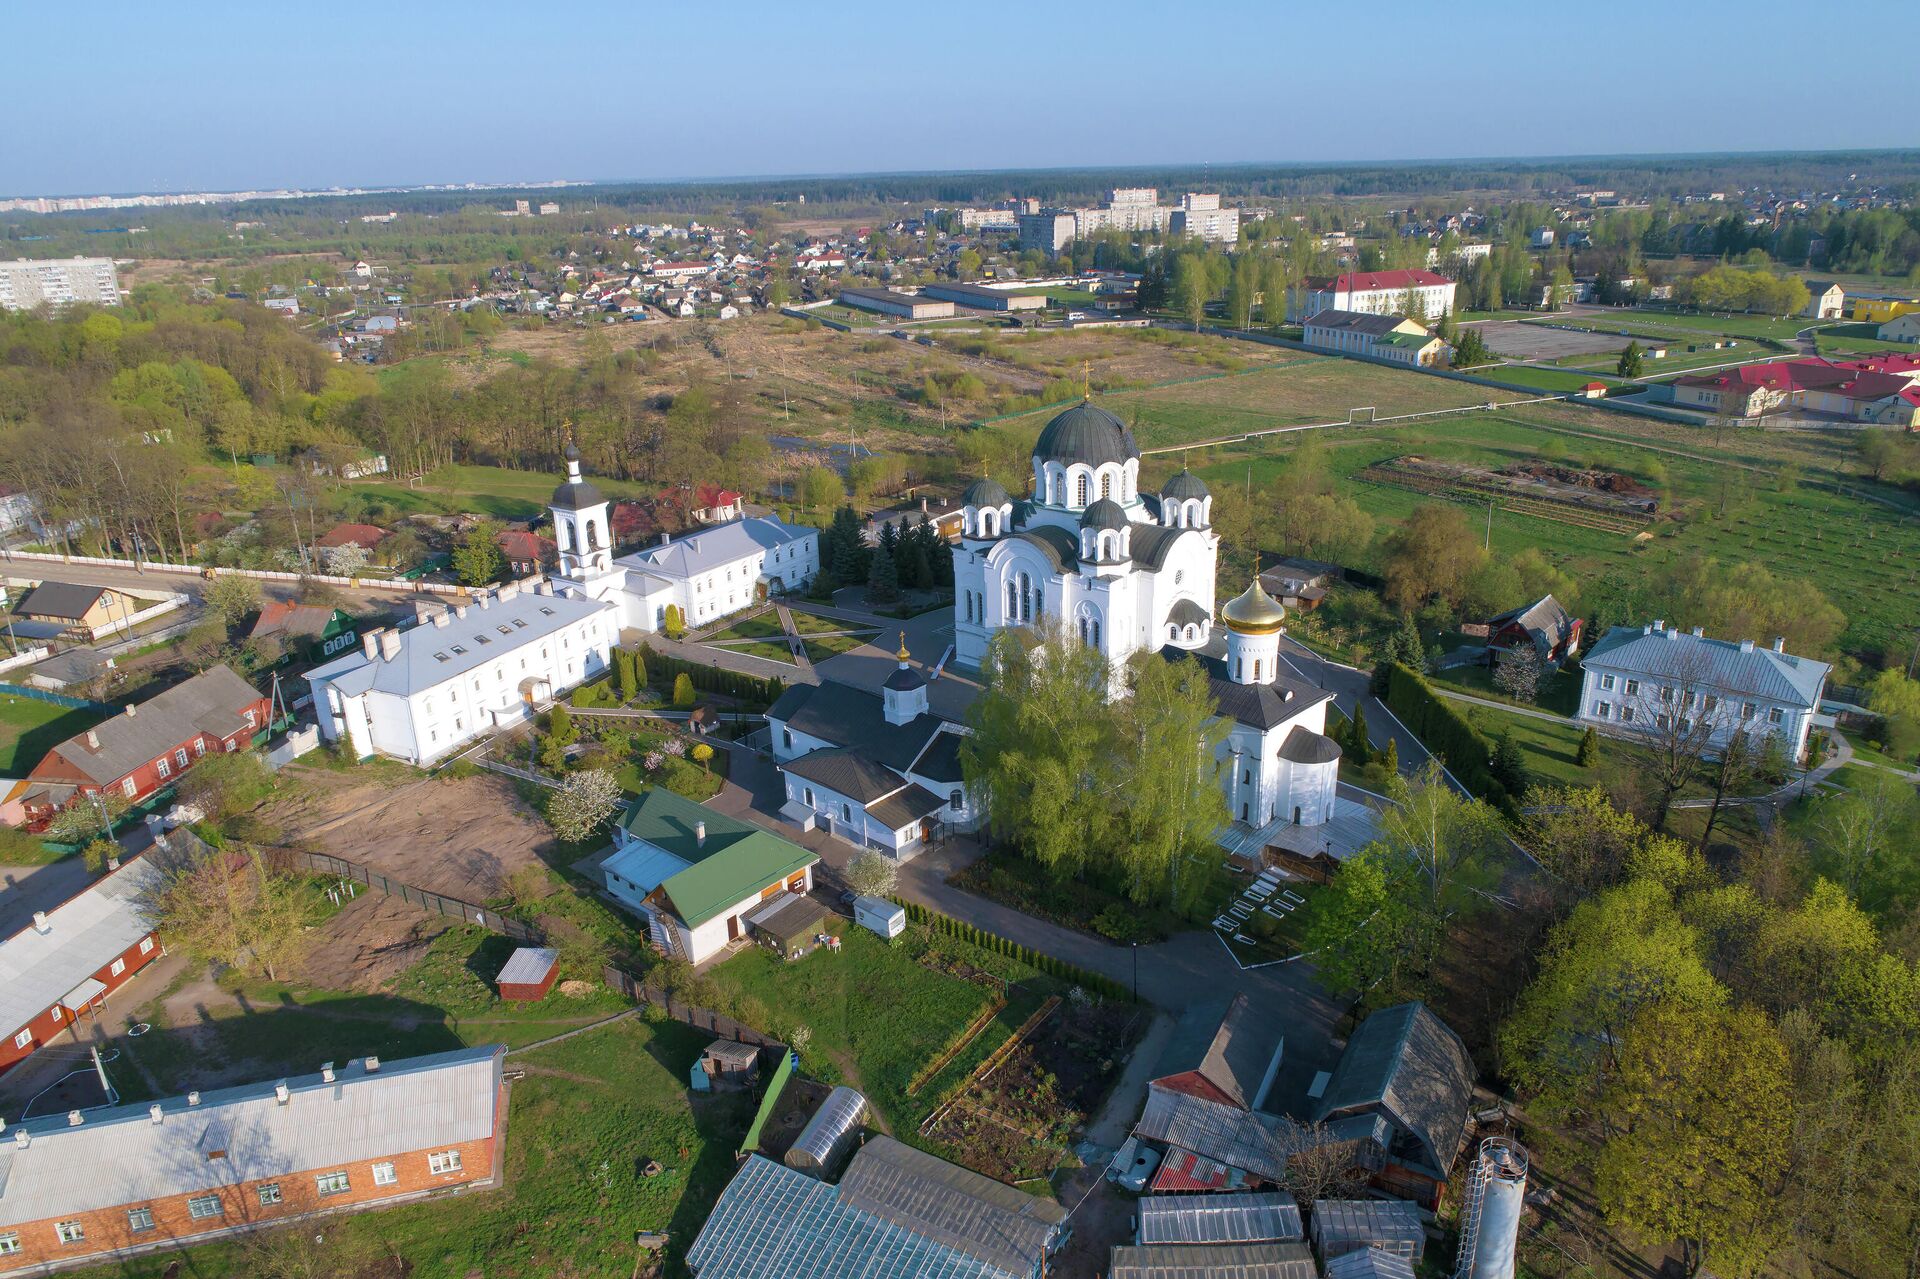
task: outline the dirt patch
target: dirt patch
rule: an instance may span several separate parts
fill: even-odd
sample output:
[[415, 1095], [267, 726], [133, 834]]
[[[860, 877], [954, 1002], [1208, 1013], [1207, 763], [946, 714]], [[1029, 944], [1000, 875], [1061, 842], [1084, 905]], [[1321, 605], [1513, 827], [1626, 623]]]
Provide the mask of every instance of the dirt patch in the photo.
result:
[[450, 925], [445, 919], [425, 914], [399, 900], [361, 888], [359, 896], [317, 930], [298, 971], [300, 982], [327, 989], [377, 992], [423, 957], [433, 938]]
[[1526, 464], [1495, 470], [1404, 454], [1358, 471], [1357, 479], [1479, 505], [1493, 498], [1510, 511], [1611, 532], [1636, 533], [1656, 518], [1660, 503], [1653, 491], [1618, 473]]
[[1632, 497], [1654, 497], [1653, 490], [1627, 476], [1611, 471], [1580, 469], [1544, 464], [1520, 464], [1500, 469], [1496, 474], [1515, 478], [1545, 481], [1555, 484]]
[[504, 895], [511, 874], [524, 867], [547, 865], [557, 851], [550, 829], [515, 792], [511, 781], [489, 773], [460, 779], [438, 779], [391, 789], [376, 783], [353, 782], [349, 773], [345, 787], [335, 790], [320, 782], [308, 786], [291, 813], [268, 816], [285, 830], [290, 841], [360, 863], [412, 885], [478, 903]]

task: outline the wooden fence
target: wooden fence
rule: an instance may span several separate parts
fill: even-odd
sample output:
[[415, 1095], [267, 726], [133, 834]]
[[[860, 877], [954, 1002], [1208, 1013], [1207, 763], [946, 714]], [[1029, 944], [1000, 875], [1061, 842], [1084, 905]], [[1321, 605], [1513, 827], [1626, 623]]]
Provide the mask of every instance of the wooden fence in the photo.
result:
[[474, 924], [517, 941], [538, 944], [545, 940], [544, 933], [535, 927], [470, 902], [422, 889], [392, 878], [363, 865], [332, 855], [289, 848], [277, 848], [272, 853], [288, 869], [336, 877], [375, 889], [426, 912]]
[[603, 978], [610, 988], [637, 1002], [659, 1008], [672, 1018], [716, 1037], [754, 1045], [763, 1048], [786, 1048], [779, 1040], [723, 1014], [681, 1002], [663, 990], [644, 985], [632, 975], [617, 967], [609, 965], [603, 971]]

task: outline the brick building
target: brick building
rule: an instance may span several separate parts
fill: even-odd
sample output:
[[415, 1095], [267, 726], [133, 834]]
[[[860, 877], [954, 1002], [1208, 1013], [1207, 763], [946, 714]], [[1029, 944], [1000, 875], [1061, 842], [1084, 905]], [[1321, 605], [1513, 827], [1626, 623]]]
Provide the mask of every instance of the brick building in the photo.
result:
[[371, 1057], [296, 1078], [254, 1083], [145, 1104], [26, 1121], [0, 1133], [0, 1278], [191, 1244], [273, 1222], [415, 1199], [457, 1187], [496, 1184], [507, 1109], [503, 1045], [489, 1045], [387, 1063]]
[[[161, 953], [148, 900], [162, 873], [147, 857], [139, 857], [114, 870], [51, 910], [36, 912], [30, 924], [0, 941], [0, 1065], [2, 1073], [71, 1027], [78, 1018], [92, 1015], [113, 991]], [[5, 1185], [5, 1146], [0, 1146], [0, 1189]]]
[[40, 827], [75, 797], [101, 792], [115, 793], [134, 804], [143, 803], [208, 754], [244, 750], [269, 723], [269, 700], [225, 665], [216, 666], [54, 747], [27, 775], [32, 786], [21, 798], [30, 827]]

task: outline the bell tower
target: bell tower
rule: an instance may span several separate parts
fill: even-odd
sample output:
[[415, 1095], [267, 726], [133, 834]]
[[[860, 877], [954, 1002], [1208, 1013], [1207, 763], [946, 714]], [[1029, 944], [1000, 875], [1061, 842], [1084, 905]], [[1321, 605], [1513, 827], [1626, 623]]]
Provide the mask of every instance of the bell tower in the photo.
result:
[[565, 450], [567, 477], [552, 494], [549, 507], [554, 522], [558, 567], [552, 578], [556, 586], [567, 592], [605, 599], [608, 586], [619, 578], [621, 572], [614, 566], [608, 502], [597, 488], [582, 477], [580, 453], [570, 438]]

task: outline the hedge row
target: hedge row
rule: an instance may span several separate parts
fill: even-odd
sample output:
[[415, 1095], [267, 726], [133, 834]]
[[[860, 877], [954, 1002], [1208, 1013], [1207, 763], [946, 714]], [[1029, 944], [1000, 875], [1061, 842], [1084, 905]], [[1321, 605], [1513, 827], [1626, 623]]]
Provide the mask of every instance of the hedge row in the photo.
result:
[[896, 897], [892, 899], [903, 907], [912, 921], [927, 925], [935, 931], [1010, 958], [1111, 1001], [1131, 1001], [1132, 995], [1124, 984], [928, 908]]
[[722, 694], [753, 704], [769, 707], [785, 690], [785, 683], [777, 678], [766, 678], [732, 671], [660, 653], [649, 645], [643, 645], [642, 652], [649, 682], [664, 689], [671, 689], [678, 675], [685, 674], [696, 689]]
[[1449, 701], [1437, 695], [1419, 674], [1401, 663], [1389, 663], [1385, 703], [1411, 732], [1474, 794], [1492, 799], [1501, 790], [1490, 772], [1490, 744]]

